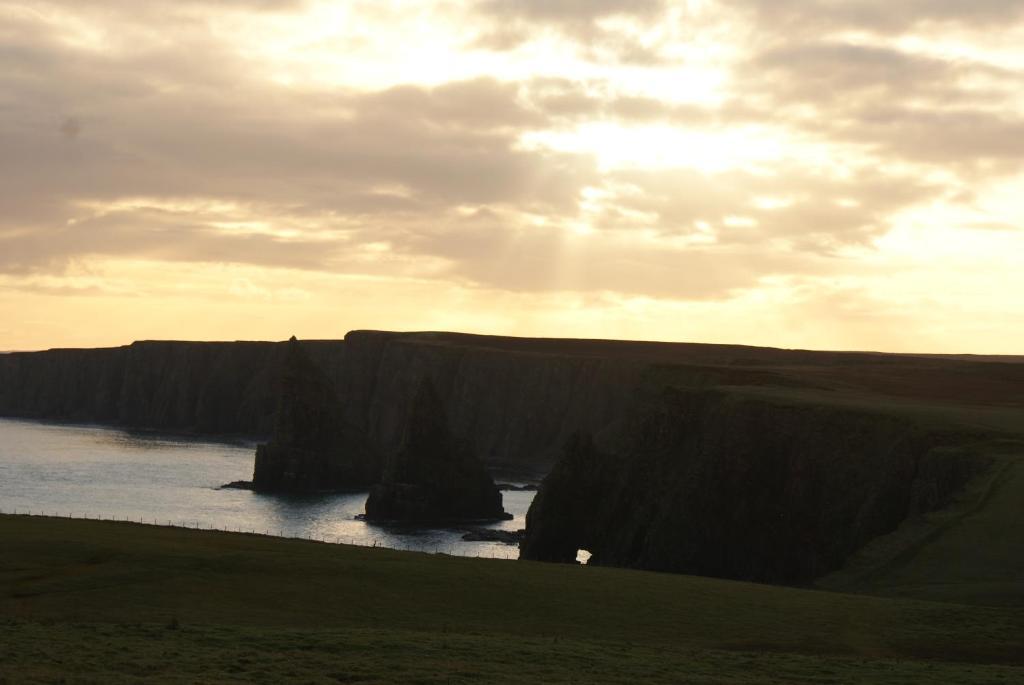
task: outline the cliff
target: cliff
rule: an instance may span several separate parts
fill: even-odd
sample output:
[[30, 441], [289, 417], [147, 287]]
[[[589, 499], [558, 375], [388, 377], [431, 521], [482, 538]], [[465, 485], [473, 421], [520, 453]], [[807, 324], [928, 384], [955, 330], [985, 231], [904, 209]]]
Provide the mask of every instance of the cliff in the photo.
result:
[[[361, 431], [387, 455], [399, 450], [409, 417], [408, 393], [423, 379], [430, 379], [442, 403], [453, 435], [468, 442], [470, 448], [486, 465], [544, 476], [559, 457], [566, 441], [578, 430], [600, 436], [632, 407], [637, 387], [651, 385], [703, 389], [726, 387], [787, 390], [807, 394], [811, 404], [823, 393], [829, 397], [876, 398], [960, 422], [969, 408], [969, 422], [997, 428], [1019, 426], [1024, 402], [1024, 364], [998, 360], [981, 361], [883, 354], [815, 352], [738, 346], [591, 340], [509, 338], [448, 333], [395, 333], [355, 330], [342, 341], [302, 341], [302, 348], [335, 386], [345, 422]], [[140, 342], [120, 348], [0, 354], [0, 415], [53, 420], [92, 422], [189, 433], [270, 436], [278, 397], [276, 382], [284, 355], [284, 343], [244, 342], [224, 343]]]
[[1, 416], [84, 422], [115, 423], [119, 421], [121, 390], [124, 379], [127, 347], [93, 349], [63, 349], [41, 352], [0, 354], [0, 412]]
[[808, 581], [840, 567], [848, 557], [870, 539], [893, 530], [910, 516], [945, 506], [970, 477], [989, 467], [989, 460], [975, 451], [979, 436], [968, 431], [952, 430], [869, 407], [850, 407], [821, 402], [811, 404], [732, 391], [666, 389], [658, 396], [641, 399], [604, 443], [582, 433], [568, 441], [562, 459], [544, 481], [529, 511], [520, 558], [573, 563], [580, 548], [592, 552], [589, 564], [628, 567], [757, 581], [796, 583]]
[[[39, 352], [0, 354], [0, 416], [78, 422], [103, 423], [127, 427], [204, 435], [269, 436], [278, 399], [275, 381], [285, 351], [280, 343], [258, 342], [206, 342], [144, 341], [121, 347], [101, 349], [58, 349]], [[309, 354], [334, 376], [342, 361], [342, 342], [303, 342]]]
[[[302, 347], [337, 389], [345, 422], [358, 427], [387, 454], [399, 450], [409, 412], [408, 389], [428, 377], [443, 402], [454, 435], [467, 440], [473, 452], [488, 464], [542, 475], [552, 464], [563, 441], [577, 428], [594, 429], [622, 410], [630, 388], [639, 380], [647, 362], [624, 355], [608, 357], [599, 350], [575, 349], [578, 345], [448, 334], [403, 334], [366, 331], [350, 333], [344, 341], [302, 341]], [[135, 343], [119, 348], [0, 354], [0, 416], [94, 423], [204, 435], [240, 435], [266, 439], [272, 434], [279, 392], [276, 383], [284, 357], [284, 344], [263, 342], [200, 343], [167, 341]]]
[[443, 405], [430, 380], [419, 382], [404, 433], [402, 447], [386, 459], [381, 482], [372, 488], [366, 503], [366, 520], [391, 520], [427, 522], [508, 518], [502, 507], [502, 496], [488, 472], [466, 443], [451, 434]]
[[279, 397], [273, 434], [269, 442], [257, 447], [254, 467], [253, 486], [256, 491], [281, 492], [309, 492], [362, 489], [377, 481], [380, 474], [380, 466], [374, 450], [365, 439], [362, 431], [346, 423], [335, 386], [323, 369], [312, 361], [299, 342], [293, 337], [286, 345], [286, 350], [276, 386]]
[[[488, 466], [549, 475], [531, 508], [523, 557], [570, 562], [581, 547], [593, 552], [592, 563], [782, 582], [804, 582], [840, 567], [855, 550], [922, 513], [944, 506], [976, 472], [987, 469], [988, 457], [972, 443], [1009, 436], [1006, 459], [1019, 459], [1024, 431], [1024, 364], [1011, 358], [953, 358], [887, 354], [815, 352], [738, 346], [510, 338], [456, 334], [355, 331], [340, 341], [307, 341], [300, 344], [309, 362], [285, 394], [278, 385], [287, 351], [284, 343], [143, 342], [120, 348], [0, 354], [0, 415], [91, 422], [205, 434], [271, 435], [279, 399], [290, 408], [259, 461], [256, 478], [272, 489], [327, 490], [360, 480], [348, 455], [322, 427], [334, 424], [388, 458], [407, 454], [409, 430], [418, 421], [409, 390], [427, 382], [437, 396], [431, 403], [448, 428], [445, 436]], [[902, 539], [931, 540], [928, 525], [900, 532], [873, 558], [904, 559]], [[985, 534], [998, 538], [1017, 515], [1011, 497], [1004, 510], [986, 512]], [[412, 456], [385, 481], [421, 488], [407, 472]], [[376, 481], [381, 466], [372, 456], [363, 461], [367, 483]], [[1001, 558], [1024, 558], [1024, 551], [1015, 537]], [[970, 543], [950, 543], [949, 549], [970, 549]]]
[[409, 388], [417, 388], [422, 379], [428, 379], [439, 395], [453, 435], [468, 441], [470, 450], [490, 466], [543, 475], [554, 461], [563, 442], [576, 428], [597, 429], [625, 408], [630, 389], [638, 383], [647, 364], [641, 359], [603, 357], [570, 346], [548, 348], [540, 341], [451, 334], [398, 334], [367, 331], [350, 333], [345, 340], [347, 360], [339, 387], [349, 422], [364, 426], [371, 439], [387, 454], [400, 450], [409, 418]]

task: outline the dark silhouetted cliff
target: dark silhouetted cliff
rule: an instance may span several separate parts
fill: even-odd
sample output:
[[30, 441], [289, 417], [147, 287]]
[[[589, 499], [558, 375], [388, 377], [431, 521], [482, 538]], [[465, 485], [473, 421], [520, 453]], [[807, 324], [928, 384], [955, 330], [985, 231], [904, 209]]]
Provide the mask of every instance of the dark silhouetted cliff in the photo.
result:
[[[281, 343], [257, 342], [229, 342], [219, 343], [162, 341], [158, 342], [138, 342], [123, 347], [89, 350], [59, 349], [40, 352], [0, 354], [0, 416], [79, 422], [104, 423], [138, 429], [148, 429], [205, 435], [242, 435], [256, 437], [270, 435], [278, 399], [274, 380], [278, 373], [284, 349]], [[342, 342], [304, 341], [306, 351], [334, 376], [342, 362]]]
[[474, 454], [467, 443], [452, 436], [442, 402], [428, 379], [419, 383], [404, 433], [402, 446], [386, 459], [381, 482], [371, 489], [366, 505], [367, 520], [435, 521], [506, 518], [501, 495], [487, 470]]
[[584, 433], [569, 440], [563, 457], [543, 483], [529, 511], [521, 558], [572, 563], [579, 548], [591, 551], [590, 564], [629, 567], [759, 581], [791, 583], [808, 581], [840, 567], [849, 555], [873, 537], [893, 531], [907, 516], [941, 507], [973, 475], [987, 467], [988, 461], [970, 449], [977, 435], [943, 429], [871, 409], [796, 402], [723, 391], [666, 389], [658, 398], [640, 401], [603, 445]]
[[42, 352], [20, 352], [0, 354], [0, 416], [85, 422], [116, 423], [120, 419], [121, 391], [124, 380], [127, 347], [90, 349], [61, 349]]
[[[812, 395], [871, 397], [917, 406], [958, 419], [950, 408], [971, 407], [971, 421], [993, 426], [1020, 424], [1020, 407], [1024, 405], [1024, 364], [883, 354], [817, 352], [736, 346], [589, 340], [511, 338], [447, 333], [398, 333], [355, 330], [342, 341], [302, 341], [302, 348], [335, 386], [346, 422], [360, 430], [387, 455], [399, 450], [408, 418], [408, 392], [424, 378], [433, 382], [455, 437], [465, 440], [486, 465], [545, 474], [557, 460], [566, 441], [577, 431], [600, 435], [630, 408], [640, 385], [663, 385], [699, 389], [720, 387], [783, 388]], [[284, 343], [140, 342], [121, 348], [0, 354], [0, 415], [43, 419], [108, 423], [122, 426], [204, 434], [239, 434], [265, 438], [271, 434], [278, 397], [275, 386], [284, 352]]]
[[960, 361], [902, 355], [819, 352], [735, 346], [588, 340], [511, 338], [444, 333], [394, 333], [356, 330], [345, 337], [345, 359], [337, 385], [350, 423], [364, 426], [370, 438], [389, 454], [399, 448], [407, 418], [409, 390], [422, 378], [430, 378], [442, 401], [454, 436], [468, 440], [472, 449], [487, 465], [546, 473], [557, 460], [566, 442], [577, 430], [601, 435], [630, 409], [639, 386], [668, 386], [700, 389], [721, 387], [782, 388], [806, 395], [810, 404], [822, 397], [878, 398], [932, 411], [943, 420], [959, 420], [952, 408], [967, 405], [979, 409], [972, 418], [998, 428], [1020, 424], [1024, 397], [1024, 364]]

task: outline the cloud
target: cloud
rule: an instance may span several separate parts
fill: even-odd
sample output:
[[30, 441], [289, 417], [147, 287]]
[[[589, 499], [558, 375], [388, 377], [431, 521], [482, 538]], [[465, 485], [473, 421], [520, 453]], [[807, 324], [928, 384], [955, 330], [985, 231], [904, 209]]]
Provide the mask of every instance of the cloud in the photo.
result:
[[[777, 165], [771, 178], [741, 170], [712, 176], [684, 169], [599, 171], [593, 156], [520, 145], [521, 134], [602, 119], [634, 126], [660, 122], [699, 128], [716, 124], [709, 110], [616, 91], [606, 84], [542, 78], [513, 83], [478, 77], [432, 86], [409, 84], [376, 90], [284, 88], [257, 78], [243, 59], [221, 44], [196, 38], [186, 56], [173, 44], [114, 54], [75, 51], [75, 59], [60, 58], [71, 50], [44, 34], [10, 45], [19, 68], [0, 77], [7, 101], [21, 113], [1, 129], [7, 153], [0, 161], [0, 172], [16, 180], [0, 190], [8, 214], [0, 219], [0, 268], [9, 273], [48, 272], [92, 258], [231, 263], [299, 270], [455, 280], [467, 286], [525, 292], [559, 291], [610, 292], [697, 299], [726, 296], [774, 274], [815, 272], [844, 245], [864, 245], [887, 229], [886, 215], [935, 191], [890, 174], [874, 177], [862, 172], [844, 181], [817, 178], [814, 171], [799, 164]], [[524, 9], [528, 19], [591, 20], [612, 6], [545, 8]], [[41, 122], [83, 122], [73, 147]], [[599, 188], [604, 198], [596, 209], [583, 206], [584, 189]], [[785, 207], [760, 209], [755, 201], [762, 196], [786, 198]]]
[[506, 19], [523, 19], [528, 21], [567, 25], [590, 24], [598, 20], [614, 16], [623, 16], [649, 18], [658, 14], [665, 8], [664, 0], [485, 0], [479, 4], [479, 11]]
[[429, 255], [446, 261], [445, 276], [458, 278], [475, 287], [520, 292], [571, 291], [589, 293], [614, 293], [662, 298], [706, 299], [724, 297], [735, 290], [756, 285], [759, 279], [774, 273], [812, 273], [821, 268], [816, 256], [791, 254], [767, 255], [755, 245], [737, 249], [718, 246], [670, 246], [634, 230], [580, 235], [565, 231], [561, 226], [533, 226], [515, 222], [499, 214], [483, 212], [444, 223], [441, 228], [409, 236], [396, 247], [413, 255]]
[[[77, 11], [96, 11], [108, 14], [114, 12], [131, 14], [135, 16], [179, 11], [210, 10], [209, 0], [42, 0], [38, 3], [53, 8], [65, 8]], [[273, 12], [283, 12], [294, 11], [308, 4], [308, 0], [220, 0], [217, 4], [218, 11]]]
[[[907, 209], [952, 199], [974, 180], [1007, 172], [1023, 152], [1024, 128], [1012, 103], [1020, 74], [965, 59], [947, 59], [885, 44], [858, 44], [793, 28], [793, 40], [782, 41], [798, 5], [784, 2], [768, 25], [773, 39], [739, 46], [719, 96], [702, 105], [681, 104], [658, 87], [680, 73], [660, 61], [659, 39], [646, 44], [622, 26], [646, 28], [665, 17], [662, 2], [484, 2], [476, 8], [509, 39], [506, 48], [544, 32], [591, 62], [579, 80], [541, 70], [528, 76], [447, 78], [442, 59], [436, 81], [369, 88], [281, 77], [247, 45], [210, 32], [202, 3], [135, 3], [92, 0], [85, 4], [56, 3], [70, 21], [45, 21], [31, 13], [12, 13], [0, 46], [0, 177], [0, 273], [39, 276], [104, 260], [229, 264], [321, 274], [417, 279], [519, 293], [609, 293], [677, 300], [727, 298], [777, 277], [826, 275], [873, 249]], [[534, 142], [536, 133], [569, 136], [595, 121], [628, 131], [681, 130], [690, 138], [636, 137], [652, 159], [661, 147], [679, 146], [670, 159], [644, 168], [643, 155], [603, 166], [599, 154], [632, 139], [594, 141], [590, 150], [571, 152]], [[721, 132], [750, 125], [782, 141], [785, 150], [756, 159]], [[298, 12], [301, 2], [233, 3], [233, 12]], [[841, 13], [837, 3], [810, 3], [819, 26], [851, 25], [825, 15]], [[79, 18], [83, 37], [98, 25], [105, 40], [68, 39]], [[697, 155], [739, 160], [701, 169]], [[362, 56], [331, 65], [341, 73], [359, 66]], [[688, 150], [684, 141], [703, 137], [709, 150]], [[629, 79], [653, 74], [655, 86], [637, 87]], [[624, 69], [625, 53], [650, 48]], [[745, 3], [751, 11], [766, 12], [767, 4]]]
[[973, 0], [966, 2], [959, 0], [902, 0], [896, 3], [885, 0], [722, 0], [723, 4], [752, 12], [758, 26], [788, 31], [861, 30], [885, 34], [902, 32], [922, 25], [941, 24], [977, 29], [995, 28], [1024, 19], [1024, 6], [1015, 0]]
[[924, 96], [944, 100], [959, 92], [955, 84], [965, 70], [962, 66], [945, 60], [910, 54], [893, 48], [835, 42], [810, 42], [772, 48], [757, 55], [744, 67], [750, 79], [768, 80], [773, 89], [781, 87], [780, 99], [815, 102], [855, 97], [876, 96], [907, 98]]
[[478, 15], [494, 23], [472, 42], [473, 47], [499, 51], [515, 49], [537, 37], [538, 29], [552, 31], [574, 41], [588, 60], [616, 62], [635, 65], [657, 65], [665, 61], [660, 44], [643, 40], [633, 31], [627, 31], [621, 26], [606, 26], [606, 20], [626, 21], [640, 27], [650, 27], [663, 17], [668, 5], [664, 0], [485, 0], [476, 6]]
[[[66, 232], [96, 230], [93, 223], [66, 224], [89, 213], [81, 205], [111, 203], [123, 198], [215, 198], [258, 207], [272, 214], [331, 216], [342, 226], [360, 216], [437, 211], [463, 204], [512, 203], [539, 211], [561, 212], [574, 209], [579, 188], [591, 180], [593, 164], [584, 156], [518, 149], [518, 133], [523, 127], [542, 124], [539, 114], [518, 102], [518, 87], [484, 78], [432, 87], [404, 86], [375, 91], [288, 91], [238, 75], [245, 70], [237, 60], [221, 60], [217, 46], [195, 51], [178, 62], [174, 47], [112, 59], [105, 55], [76, 54], [76, 59], [53, 59], [67, 50], [33, 40], [11, 46], [19, 68], [0, 74], [0, 102], [16, 113], [0, 126], [5, 154], [0, 160], [0, 173], [12, 180], [0, 189], [5, 209], [0, 228], [30, 230], [43, 237], [29, 253], [9, 247], [6, 262], [27, 266], [49, 243], [64, 255], [72, 244], [84, 250], [104, 242], [66, 241]], [[168, 240], [198, 240], [199, 233], [184, 226], [178, 238], [157, 232]], [[65, 141], [70, 120], [81, 122], [73, 148]], [[46, 120], [66, 134], [56, 136]], [[223, 71], [199, 68], [217, 63]], [[235, 258], [251, 252], [240, 248]], [[21, 240], [13, 232], [5, 240]]]
[[740, 169], [710, 176], [693, 170], [645, 171], [641, 170], [617, 172], [613, 179], [627, 189], [610, 203], [611, 210], [604, 218], [611, 229], [635, 223], [637, 214], [649, 216], [647, 227], [667, 236], [699, 235], [719, 245], [755, 245], [767, 251], [832, 255], [846, 247], [867, 245], [890, 229], [889, 217], [901, 210], [943, 195], [944, 188], [910, 177], [868, 168], [854, 169], [844, 178], [835, 178], [792, 163], [775, 167], [775, 174], [764, 175]]
[[376, 90], [284, 88], [258, 78], [238, 55], [217, 42], [193, 37], [192, 49], [182, 52], [178, 41], [113, 53], [68, 47], [51, 28], [26, 19], [22, 31], [4, 46], [6, 68], [0, 75], [0, 106], [9, 115], [0, 119], [0, 175], [9, 180], [0, 187], [0, 272], [48, 273], [91, 258], [139, 258], [172, 261], [225, 262], [282, 268], [399, 275], [408, 265], [373, 247], [400, 241], [413, 224], [430, 231], [430, 223], [462, 206], [506, 206], [555, 216], [575, 213], [580, 188], [594, 182], [594, 163], [586, 156], [520, 148], [517, 137], [524, 128], [545, 125], [545, 115], [521, 101], [519, 85], [478, 78], [435, 86], [407, 85]]
[[889, 47], [814, 40], [770, 47], [749, 57], [735, 71], [734, 100], [725, 108], [739, 120], [772, 121], [832, 144], [852, 144], [887, 164], [952, 165], [967, 179], [975, 180], [1014, 171], [1008, 161], [1020, 154], [1019, 141], [1024, 122], [1016, 103], [1024, 78], [1020, 72], [965, 58], [943, 58]]
[[700, 126], [714, 124], [717, 117], [711, 107], [676, 103], [645, 95], [625, 94], [617, 92], [606, 83], [577, 81], [563, 78], [537, 78], [522, 86], [521, 97], [547, 118], [546, 124], [587, 123], [604, 120], [631, 124], [644, 123], [665, 123]]

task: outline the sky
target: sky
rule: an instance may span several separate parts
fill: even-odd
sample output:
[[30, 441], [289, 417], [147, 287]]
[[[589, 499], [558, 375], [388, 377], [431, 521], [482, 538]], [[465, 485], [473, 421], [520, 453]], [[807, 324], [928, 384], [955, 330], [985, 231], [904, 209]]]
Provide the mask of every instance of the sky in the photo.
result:
[[1019, 0], [419, 0], [222, 0], [0, 0], [0, 350], [124, 344], [137, 339], [233, 339], [339, 338], [349, 329], [448, 330], [513, 335], [697, 341], [824, 349], [1022, 354], [1024, 349], [1024, 6]]

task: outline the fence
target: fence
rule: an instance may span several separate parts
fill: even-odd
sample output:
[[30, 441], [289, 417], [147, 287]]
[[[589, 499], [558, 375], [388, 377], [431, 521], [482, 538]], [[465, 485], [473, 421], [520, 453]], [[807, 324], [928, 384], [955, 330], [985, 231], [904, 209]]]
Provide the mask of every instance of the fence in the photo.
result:
[[[0, 507], [0, 515], [29, 516], [140, 524], [160, 527], [219, 532], [291, 539], [322, 543], [377, 548], [475, 558], [518, 559], [518, 546], [493, 544], [488, 546], [491, 553], [507, 547], [509, 554], [505, 556], [494, 554], [475, 554], [461, 545], [439, 545], [405, 544], [394, 538], [355, 537], [338, 535], [320, 535], [295, 533], [280, 529], [276, 531], [242, 527], [220, 527], [198, 521], [177, 521], [141, 516], [137, 519], [129, 516], [93, 515], [86, 513], [49, 511], [13, 508], [9, 510]], [[472, 545], [480, 543], [466, 543]]]

